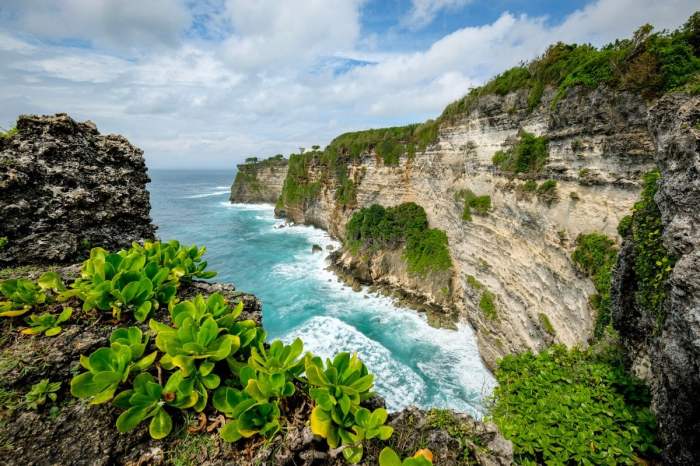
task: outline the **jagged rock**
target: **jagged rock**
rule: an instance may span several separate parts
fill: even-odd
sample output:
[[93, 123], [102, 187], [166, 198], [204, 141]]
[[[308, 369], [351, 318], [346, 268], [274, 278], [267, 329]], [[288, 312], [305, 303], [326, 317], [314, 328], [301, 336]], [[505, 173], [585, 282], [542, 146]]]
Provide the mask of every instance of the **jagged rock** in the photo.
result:
[[632, 368], [650, 383], [652, 392], [652, 407], [656, 413], [661, 438], [665, 446], [664, 457], [667, 463], [681, 465], [700, 464], [700, 404], [697, 399], [700, 392], [700, 209], [700, 98], [677, 94], [663, 97], [651, 111], [649, 127], [654, 136], [657, 148], [656, 161], [662, 175], [655, 199], [661, 213], [664, 245], [677, 260], [667, 284], [667, 297], [664, 304], [665, 318], [662, 328], [658, 329], [656, 319], [636, 305], [634, 298], [637, 280], [634, 269], [634, 244], [629, 237], [621, 249], [612, 284], [613, 320], [627, 352]]
[[129, 143], [124, 137], [116, 135], [101, 136], [92, 122], [78, 123], [64, 113], [51, 116], [21, 116], [17, 122], [18, 134], [8, 139], [0, 139], [0, 236], [9, 238], [6, 246], [0, 249], [0, 264], [50, 263], [74, 261], [84, 256], [91, 247], [100, 246], [118, 250], [134, 241], [154, 237], [155, 229], [149, 216], [150, 204], [146, 184], [150, 181], [147, 175], [142, 151]]
[[312, 247], [312, 253], [321, 252], [323, 251], [323, 249], [320, 245], [316, 244], [313, 244]]

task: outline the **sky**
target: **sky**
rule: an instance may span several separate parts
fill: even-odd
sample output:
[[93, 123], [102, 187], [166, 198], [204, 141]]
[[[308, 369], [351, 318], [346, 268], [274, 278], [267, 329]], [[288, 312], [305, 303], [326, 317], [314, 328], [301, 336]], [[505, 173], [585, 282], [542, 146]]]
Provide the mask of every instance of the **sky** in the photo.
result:
[[692, 0], [291, 0], [0, 0], [0, 127], [9, 129], [19, 114], [69, 113], [74, 119], [94, 121], [102, 133], [120, 133], [144, 151], [149, 168], [207, 168], [230, 169], [247, 157], [290, 153], [315, 144], [324, 146], [342, 132], [418, 122], [439, 116], [444, 106], [503, 70], [541, 54], [552, 42], [603, 44], [631, 34], [640, 24], [651, 23], [658, 29], [678, 28], [700, 5]]

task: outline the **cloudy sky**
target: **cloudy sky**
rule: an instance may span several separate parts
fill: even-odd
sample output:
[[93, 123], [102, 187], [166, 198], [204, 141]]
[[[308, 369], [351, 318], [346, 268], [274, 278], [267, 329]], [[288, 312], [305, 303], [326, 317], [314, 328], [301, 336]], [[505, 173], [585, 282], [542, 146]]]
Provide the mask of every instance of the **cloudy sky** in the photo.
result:
[[504, 69], [540, 54], [552, 41], [589, 42], [598, 45], [629, 34], [647, 21], [660, 28], [676, 28], [699, 6], [696, 0], [294, 0], [0, 0], [0, 127], [11, 127], [18, 114], [67, 112], [78, 120], [92, 119], [101, 131], [121, 133], [144, 150], [150, 168], [230, 168], [249, 155], [265, 156], [328, 143], [334, 136], [345, 131], [422, 121], [439, 114], [445, 105]]

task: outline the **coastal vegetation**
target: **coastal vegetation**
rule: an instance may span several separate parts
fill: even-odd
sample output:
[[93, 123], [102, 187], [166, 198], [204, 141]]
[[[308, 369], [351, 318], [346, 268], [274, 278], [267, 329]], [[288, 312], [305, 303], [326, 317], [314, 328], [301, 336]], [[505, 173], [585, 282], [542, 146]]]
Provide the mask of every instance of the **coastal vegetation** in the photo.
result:
[[[195, 278], [210, 278], [215, 275], [202, 259], [204, 248], [182, 246], [176, 241], [165, 243], [148, 241], [114, 253], [95, 247], [81, 267], [80, 276], [67, 287], [56, 272], [46, 272], [35, 282], [25, 279], [12, 279], [1, 282], [3, 317], [16, 318], [32, 310], [46, 309], [44, 314], [30, 316], [31, 334], [47, 334], [61, 322], [87, 318], [87, 312], [110, 312], [119, 323], [143, 322], [149, 317], [147, 333], [138, 326], [118, 326], [112, 331], [108, 345], [80, 357], [81, 370], [70, 381], [70, 394], [93, 404], [111, 403], [121, 410], [115, 426], [119, 432], [129, 432], [145, 422], [152, 439], [164, 439], [174, 430], [174, 417], [184, 419], [192, 413], [217, 412], [225, 418], [220, 430], [222, 440], [232, 442], [258, 435], [269, 440], [283, 428], [288, 400], [299, 392], [314, 403], [309, 422], [313, 432], [325, 439], [331, 448], [342, 448], [343, 456], [352, 464], [363, 458], [363, 444], [370, 439], [388, 440], [394, 430], [386, 425], [387, 413], [384, 408], [368, 409], [360, 404], [373, 397], [374, 377], [356, 355], [340, 352], [332, 359], [323, 360], [303, 351], [303, 343], [299, 338], [288, 345], [279, 340], [267, 343], [265, 330], [253, 321], [240, 318], [244, 302], [230, 303], [219, 293], [179, 300], [176, 293], [179, 287]], [[47, 380], [33, 387], [27, 396], [34, 407], [54, 399], [61, 384]], [[83, 314], [75, 314], [65, 303], [82, 304]]]
[[654, 32], [652, 26], [647, 24], [639, 28], [630, 39], [622, 39], [598, 48], [588, 44], [565, 44], [560, 42], [550, 46], [541, 56], [526, 64], [517, 66], [503, 72], [482, 86], [473, 89], [464, 97], [446, 107], [439, 120], [454, 120], [461, 115], [470, 112], [480, 97], [491, 94], [502, 95], [521, 90], [527, 93], [528, 110], [532, 111], [540, 105], [545, 88], [555, 88], [555, 95], [551, 103], [553, 107], [573, 86], [583, 86], [590, 89], [603, 85], [618, 91], [636, 92], [651, 98], [672, 90], [684, 88], [692, 93], [700, 93], [700, 12], [696, 12], [678, 30]]
[[463, 189], [455, 193], [455, 200], [463, 203], [463, 208], [462, 219], [466, 221], [472, 221], [472, 212], [478, 215], [487, 215], [491, 208], [491, 197], [488, 195], [484, 195], [478, 196], [468, 189]]
[[613, 269], [617, 261], [617, 249], [613, 240], [602, 233], [592, 233], [579, 235], [576, 240], [576, 248], [572, 254], [572, 259], [582, 271], [591, 278], [596, 289], [596, 293], [590, 297], [590, 303], [597, 313], [594, 333], [595, 337], [601, 337], [611, 322], [611, 300], [610, 293], [612, 274]]
[[625, 372], [618, 351], [601, 343], [597, 347], [586, 350], [576, 348], [569, 350], [562, 345], [554, 345], [536, 355], [529, 352], [517, 355], [509, 355], [501, 360], [495, 374], [498, 384], [494, 391], [490, 415], [506, 438], [513, 442], [515, 460], [522, 465], [549, 464], [639, 464], [643, 457], [653, 457], [657, 454], [655, 418], [649, 408], [650, 395], [643, 383]]
[[393, 207], [386, 208], [377, 204], [361, 209], [353, 214], [346, 226], [346, 233], [345, 242], [349, 249], [357, 253], [361, 250], [377, 251], [381, 249], [396, 249], [403, 246], [405, 258], [410, 272], [420, 275], [433, 271], [438, 271], [450, 269], [452, 264], [448, 248], [448, 241], [446, 233], [442, 230], [429, 228], [426, 214], [423, 208], [414, 203], [406, 203]]
[[493, 164], [501, 170], [505, 172], [518, 173], [535, 173], [540, 171], [547, 161], [548, 157], [548, 142], [546, 138], [536, 136], [522, 129], [518, 135], [518, 140], [516, 144], [504, 151], [502, 150], [496, 152], [492, 159]]

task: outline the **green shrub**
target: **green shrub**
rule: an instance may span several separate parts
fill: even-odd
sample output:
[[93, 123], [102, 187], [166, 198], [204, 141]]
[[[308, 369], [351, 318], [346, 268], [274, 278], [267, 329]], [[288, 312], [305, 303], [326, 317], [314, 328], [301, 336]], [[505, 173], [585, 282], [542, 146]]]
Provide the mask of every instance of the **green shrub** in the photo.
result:
[[495, 302], [494, 294], [488, 290], [484, 290], [481, 296], [479, 303], [479, 307], [486, 317], [490, 320], [495, 320], [497, 317], [497, 312]]
[[60, 324], [66, 321], [71, 317], [73, 310], [71, 307], [64, 307], [61, 313], [57, 315], [48, 312], [41, 314], [31, 314], [26, 320], [29, 326], [28, 328], [22, 330], [22, 334], [34, 335], [43, 333], [47, 336], [54, 336], [59, 334], [62, 330]]
[[544, 137], [538, 137], [521, 129], [519, 135], [518, 142], [512, 147], [505, 151], [498, 151], [493, 157], [492, 161], [494, 165], [505, 172], [522, 173], [534, 173], [539, 172], [546, 163], [548, 158], [548, 140]]
[[552, 102], [553, 107], [565, 94], [569, 87], [580, 86], [591, 88], [604, 84], [616, 90], [626, 90], [639, 93], [648, 97], [654, 97], [671, 90], [681, 88], [693, 82], [700, 70], [700, 51], [697, 45], [700, 13], [695, 12], [682, 28], [670, 32], [664, 31], [653, 33], [651, 26], [645, 25], [637, 30], [632, 39], [618, 40], [599, 49], [587, 44], [582, 45], [558, 43], [551, 45], [543, 54], [526, 65], [520, 65], [503, 72], [481, 87], [473, 89], [464, 97], [448, 105], [439, 119], [451, 121], [470, 111], [479, 97], [491, 94], [503, 95], [518, 90], [525, 90], [528, 94], [528, 108], [530, 112], [539, 105], [545, 87], [556, 88], [556, 95]]
[[4, 139], [8, 140], [10, 139], [19, 133], [18, 129], [15, 127], [13, 127], [6, 131], [4, 131], [0, 130], [0, 139]]
[[549, 179], [543, 182], [539, 185], [536, 192], [539, 199], [545, 202], [550, 203], [556, 200], [558, 196], [557, 191], [557, 181]]
[[0, 250], [4, 249], [6, 245], [7, 245], [9, 241], [7, 237], [3, 236], [4, 237], [0, 237]]
[[632, 230], [632, 215], [625, 215], [620, 221], [617, 228], [618, 233], [622, 238], [626, 238], [630, 234]]
[[552, 336], [556, 336], [556, 332], [551, 322], [546, 314], [540, 312], [539, 314], [538, 312], [538, 319], [542, 327], [545, 331], [547, 333]]
[[[406, 458], [402, 461], [396, 452], [389, 447], [385, 447], [380, 453], [379, 458], [379, 466], [432, 466], [433, 464], [431, 460], [426, 457], [428, 451], [419, 451], [414, 457]], [[429, 458], [432, 458], [432, 454], [430, 454]]]
[[515, 459], [518, 464], [637, 464], [639, 455], [649, 455], [658, 452], [655, 442], [655, 419], [649, 408], [650, 396], [642, 382], [627, 375], [620, 362], [606, 356], [599, 356], [594, 351], [568, 350], [562, 345], [555, 345], [537, 355], [527, 353], [507, 356], [501, 360], [495, 374], [499, 385], [494, 390], [491, 416], [505, 437], [513, 442]]
[[464, 221], [472, 221], [471, 213], [473, 208], [474, 213], [480, 215], [487, 215], [491, 208], [491, 198], [487, 195], [478, 196], [469, 190], [464, 189], [455, 193], [455, 200], [463, 200], [464, 204], [462, 218]]
[[410, 272], [422, 275], [430, 271], [448, 270], [452, 265], [448, 247], [448, 240], [445, 232], [441, 230], [428, 228], [427, 217], [423, 208], [414, 203], [405, 203], [394, 207], [386, 208], [376, 204], [356, 211], [346, 225], [346, 232], [345, 243], [352, 250], [357, 251], [361, 248], [370, 250], [387, 249], [394, 249], [404, 245], [404, 255]]
[[42, 379], [42, 380], [33, 385], [30, 390], [25, 396], [25, 400], [24, 401], [25, 405], [31, 409], [38, 410], [40, 406], [45, 405], [49, 401], [56, 402], [58, 397], [57, 393], [61, 386], [62, 382], [52, 382], [48, 379]]
[[591, 303], [597, 312], [594, 334], [598, 338], [602, 336], [606, 327], [611, 324], [611, 301], [610, 292], [613, 269], [617, 260], [617, 251], [614, 241], [602, 233], [592, 233], [578, 236], [576, 240], [576, 248], [572, 254], [572, 259], [582, 271], [586, 273], [592, 280], [597, 292], [591, 299]]
[[0, 282], [0, 294], [5, 298], [0, 303], [0, 317], [15, 317], [20, 316], [41, 305], [55, 302], [58, 298], [59, 293], [66, 289], [59, 275], [55, 272], [44, 272], [36, 282], [22, 278], [5, 280]]
[[665, 316], [663, 308], [663, 302], [666, 296], [666, 283], [672, 271], [676, 259], [670, 255], [664, 246], [662, 238], [663, 228], [660, 210], [653, 198], [657, 191], [660, 172], [656, 170], [645, 175], [643, 189], [639, 201], [634, 205], [631, 223], [631, 233], [634, 246], [634, 267], [637, 289], [635, 296], [636, 303], [649, 314], [655, 317], [659, 326], [663, 323]]

